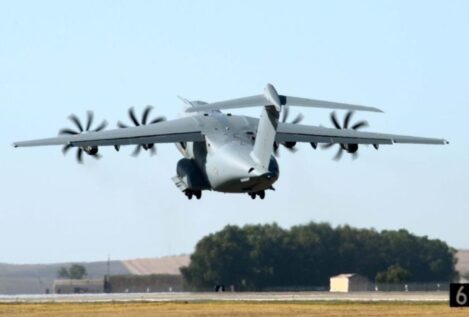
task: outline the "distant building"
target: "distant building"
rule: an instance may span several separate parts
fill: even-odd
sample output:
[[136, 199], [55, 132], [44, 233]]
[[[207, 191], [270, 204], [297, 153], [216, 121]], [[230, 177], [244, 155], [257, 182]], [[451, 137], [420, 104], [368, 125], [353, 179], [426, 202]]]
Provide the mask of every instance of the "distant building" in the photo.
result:
[[[153, 275], [157, 274], [176, 275], [180, 275], [180, 268], [190, 265], [190, 255], [181, 255], [179, 256], [172, 256], [156, 258], [143, 258], [131, 260], [122, 261], [121, 263], [126, 267], [130, 274], [135, 275]], [[124, 273], [119, 273], [120, 276]]]
[[104, 278], [90, 279], [61, 279], [53, 281], [53, 292], [57, 294], [97, 293], [102, 293], [107, 292], [118, 293], [153, 292], [178, 292], [183, 290], [183, 280], [181, 275], [157, 274], [151, 275], [125, 275], [111, 276], [106, 281]]
[[351, 273], [353, 274], [341, 274], [330, 278], [330, 292], [350, 292], [363, 291], [367, 291], [371, 290], [372, 286], [367, 278], [358, 274]]
[[64, 279], [54, 280], [53, 285], [53, 289], [54, 293], [59, 294], [66, 294], [89, 293], [104, 293], [104, 279], [99, 278], [97, 279]]
[[[57, 275], [57, 271], [64, 266], [68, 267], [71, 263], [37, 264], [10, 264], [0, 263], [0, 295], [30, 294], [43, 294], [48, 289], [52, 294], [54, 291], [54, 281]], [[160, 258], [140, 259], [121, 261], [109, 261], [110, 273], [114, 275], [125, 275], [129, 274], [134, 275], [165, 274], [180, 275], [179, 268], [189, 265], [191, 258], [187, 255], [169, 256]], [[108, 273], [108, 265], [107, 261], [100, 261], [96, 262], [78, 262], [78, 264], [84, 265], [88, 274], [89, 278], [102, 277]]]
[[456, 265], [456, 269], [460, 274], [461, 275], [467, 272], [469, 272], [469, 250], [458, 250], [456, 254], [457, 261]]
[[183, 279], [181, 275], [159, 274], [154, 274], [150, 275], [129, 275], [111, 276], [109, 280], [110, 292], [114, 293], [141, 292], [177, 292], [183, 290]]

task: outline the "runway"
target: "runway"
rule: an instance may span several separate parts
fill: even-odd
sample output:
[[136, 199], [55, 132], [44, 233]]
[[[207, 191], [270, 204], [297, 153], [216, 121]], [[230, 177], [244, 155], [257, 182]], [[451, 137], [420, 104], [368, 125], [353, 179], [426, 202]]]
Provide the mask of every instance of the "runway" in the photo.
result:
[[0, 303], [78, 303], [83, 302], [87, 303], [112, 302], [195, 302], [218, 301], [249, 301], [258, 302], [281, 301], [301, 302], [302, 301], [352, 301], [363, 302], [370, 301], [374, 302], [383, 301], [416, 302], [444, 302], [449, 300], [449, 296], [447, 292], [365, 292], [343, 293], [317, 292], [226, 292], [222, 293], [208, 292], [163, 292], [159, 293], [122, 293], [100, 294], [66, 294], [22, 295], [0, 295]]

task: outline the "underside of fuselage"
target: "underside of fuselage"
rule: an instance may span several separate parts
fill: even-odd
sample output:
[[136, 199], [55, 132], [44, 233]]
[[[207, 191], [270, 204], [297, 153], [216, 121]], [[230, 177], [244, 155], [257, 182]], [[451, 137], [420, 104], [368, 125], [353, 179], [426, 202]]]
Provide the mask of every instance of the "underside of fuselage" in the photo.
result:
[[[268, 166], [264, 166], [258, 162], [252, 153], [254, 148], [255, 136], [251, 133], [244, 133], [240, 126], [240, 121], [249, 124], [249, 120], [245, 117], [237, 116], [228, 116], [218, 112], [210, 118], [210, 128], [205, 135], [205, 142], [188, 143], [178, 147], [185, 157], [178, 164], [177, 177], [173, 179], [178, 187], [183, 191], [197, 193], [203, 190], [210, 190], [227, 193], [259, 193], [272, 188], [279, 176], [279, 167], [275, 157], [271, 154]], [[205, 117], [205, 122], [209, 119]]]
[[225, 182], [217, 184], [217, 186], [212, 188], [213, 190], [221, 192], [230, 193], [254, 193], [270, 189], [273, 189], [273, 185], [278, 178], [278, 173], [268, 172], [261, 175], [246, 177], [227, 178]]

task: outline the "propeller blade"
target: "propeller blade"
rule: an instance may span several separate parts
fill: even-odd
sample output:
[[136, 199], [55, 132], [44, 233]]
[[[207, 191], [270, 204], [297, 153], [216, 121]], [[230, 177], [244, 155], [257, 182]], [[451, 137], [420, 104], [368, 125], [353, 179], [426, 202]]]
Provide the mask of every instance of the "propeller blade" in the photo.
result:
[[152, 122], [151, 120], [149, 124], [153, 124], [158, 123], [164, 121], [166, 121], [166, 117], [162, 116], [158, 117], [152, 120]]
[[[132, 122], [136, 126], [142, 126], [144, 125], [158, 123], [166, 120], [165, 116], [160, 116], [152, 120], [148, 123], [151, 111], [154, 107], [150, 105], [147, 105], [144, 110], [141, 117], [141, 121], [139, 122], [136, 115], [134, 107], [128, 108], [128, 114]], [[157, 150], [154, 144], [140, 144], [135, 147], [131, 155], [135, 157], [139, 155], [142, 149], [146, 150], [150, 150], [151, 154], [152, 155], [156, 154]], [[120, 128], [128, 128], [129, 126], [119, 121], [118, 120], [117, 125]], [[121, 148], [118, 146], [114, 146], [117, 152]]]
[[98, 160], [102, 158], [102, 155], [98, 153], [91, 155], [92, 157]]
[[[342, 128], [338, 119], [335, 110], [330, 114], [330, 118], [335, 128], [340, 129], [351, 129], [356, 130], [368, 126], [368, 121], [361, 121], [353, 125], [349, 128], [350, 123], [354, 112], [352, 111], [348, 111], [344, 118]], [[358, 158], [357, 148], [357, 144], [349, 144], [351, 145], [343, 144], [338, 144], [339, 148], [333, 159], [337, 161], [341, 159], [344, 151], [346, 151], [352, 155], [353, 159]], [[331, 147], [336, 143], [328, 143], [324, 144], [320, 144], [321, 148], [326, 149]], [[313, 148], [317, 148], [315, 143], [310, 143]], [[376, 149], [378, 145], [373, 145]]]
[[76, 156], [78, 163], [82, 164], [83, 163], [83, 159], [82, 157], [83, 153], [83, 149], [82, 148], [78, 148], [77, 152], [77, 156]]
[[324, 143], [326, 144], [322, 144], [319, 146], [323, 149], [328, 149], [334, 145], [334, 143]]
[[273, 147], [273, 151], [275, 156], [278, 157], [280, 156], [279, 151], [279, 146], [278, 142], [274, 142]]
[[70, 149], [72, 146], [71, 144], [66, 144], [68, 145], [64, 145], [62, 149], [62, 151], [63, 155], [67, 155], [66, 154]]
[[361, 121], [357, 123], [352, 126], [351, 129], [356, 130], [357, 130], [364, 127], [368, 127], [369, 125], [367, 121]]
[[285, 123], [289, 115], [289, 108], [288, 106], [284, 106], [283, 109], [282, 119], [282, 123]]
[[94, 117], [94, 115], [92, 111], [87, 111], [87, 120], [86, 131], [89, 131], [91, 127]]
[[[72, 129], [66, 128], [59, 130], [59, 135], [76, 135], [80, 134], [84, 132], [94, 131], [95, 132], [103, 130], [107, 125], [106, 119], [95, 129], [93, 131], [91, 128], [93, 124], [94, 120], [94, 113], [91, 111], [87, 111], [87, 115], [85, 129], [84, 129], [82, 124], [79, 118], [75, 114], [71, 114], [68, 118], [78, 129], [78, 132]], [[76, 153], [76, 157], [77, 161], [81, 164], [83, 163], [83, 156], [84, 148], [78, 147]], [[65, 144], [62, 148], [62, 152], [65, 156], [73, 146], [70, 144]], [[97, 153], [91, 155], [98, 159], [102, 157]], [[85, 153], [89, 154], [89, 152], [88, 151]], [[90, 151], [91, 153], [95, 151]]]
[[149, 114], [153, 107], [149, 105], [145, 108], [145, 109], [142, 116], [142, 120], [141, 121], [142, 125], [145, 125], [147, 121]]
[[78, 128], [80, 132], [83, 132], [84, 131], [80, 121], [76, 115], [74, 114], [73, 114], [68, 117]]
[[59, 131], [59, 135], [75, 135], [80, 133], [73, 130], [65, 128]]
[[336, 161], [340, 160], [342, 156], [344, 150], [342, 149], [344, 148], [339, 148], [338, 152], [336, 154], [333, 159]]
[[130, 108], [129, 108], [128, 112], [129, 116], [134, 124], [135, 126], [139, 126], [140, 124], [137, 119], [135, 115], [134, 108], [132, 107]]
[[128, 128], [128, 126], [119, 121], [118, 120], [117, 126], [120, 128]]
[[330, 117], [332, 122], [335, 127], [335, 128], [340, 129], [341, 129], [341, 127], [336, 116], [336, 115], [335, 111], [331, 113]]
[[132, 153], [131, 155], [135, 157], [137, 157], [139, 154], [141, 150], [141, 145], [136, 145], [135, 149]]
[[93, 130], [96, 132], [100, 131], [106, 128], [108, 124], [107, 121], [104, 120], [96, 129]]
[[302, 121], [304, 117], [303, 114], [299, 113], [291, 123], [293, 124], [297, 124], [301, 122]]
[[293, 147], [285, 147], [286, 149], [292, 153], [295, 153], [299, 150], [297, 148]]
[[348, 129], [348, 126], [350, 122], [350, 120], [354, 112], [352, 111], [348, 111], [344, 119], [343, 129], [344, 127], [344, 129]]

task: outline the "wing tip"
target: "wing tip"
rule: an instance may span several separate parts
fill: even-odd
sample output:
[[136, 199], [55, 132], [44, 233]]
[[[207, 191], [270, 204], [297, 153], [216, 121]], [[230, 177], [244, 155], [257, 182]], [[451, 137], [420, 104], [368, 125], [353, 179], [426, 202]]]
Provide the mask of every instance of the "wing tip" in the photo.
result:
[[369, 110], [373, 112], [381, 113], [385, 113], [386, 112], [378, 108], [374, 107], [369, 107]]
[[19, 144], [15, 143], [10, 144], [12, 145], [12, 147], [16, 148], [19, 146], [17, 145]]

